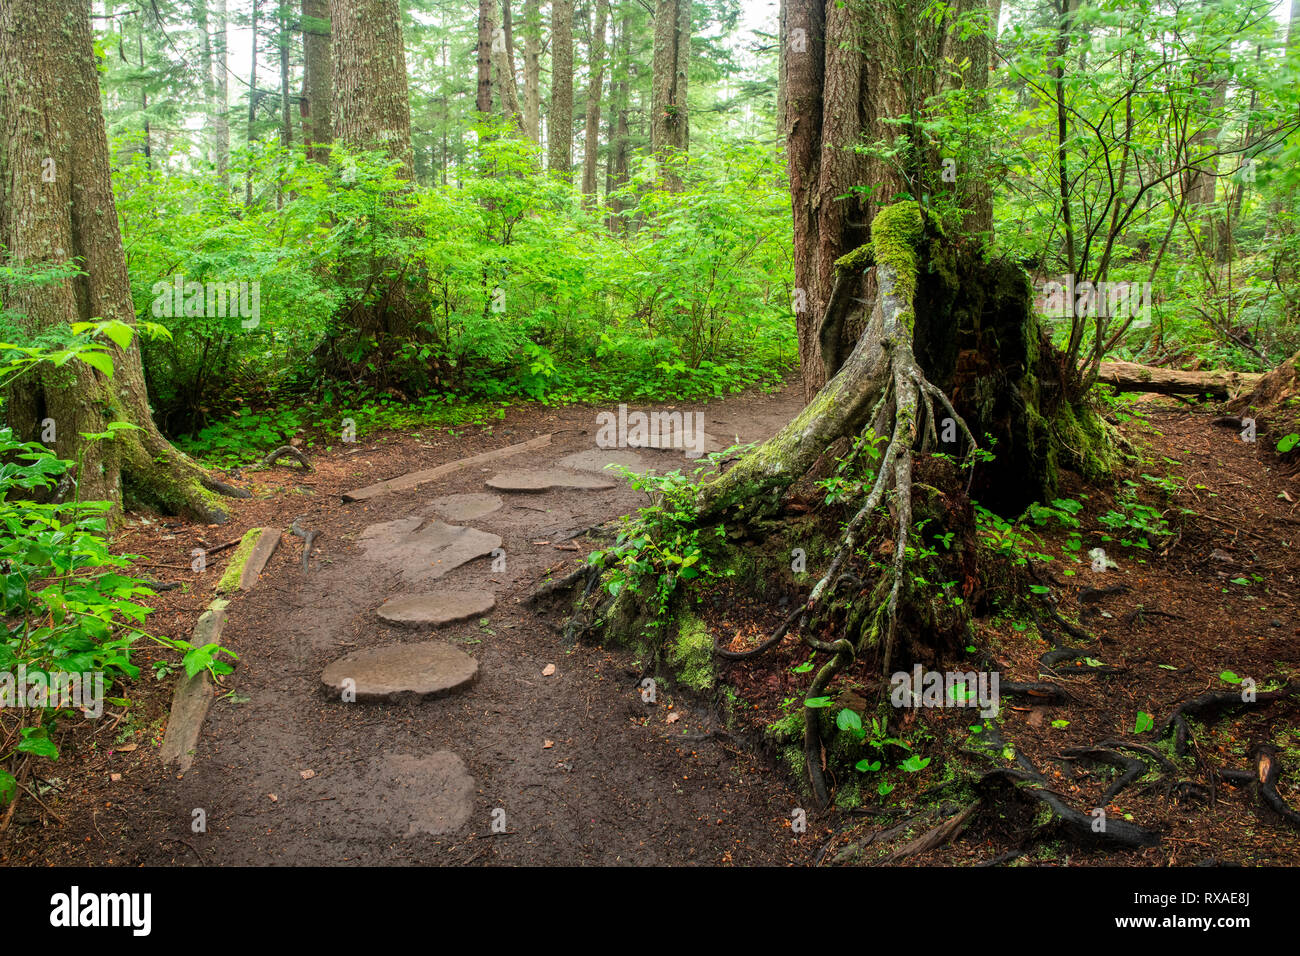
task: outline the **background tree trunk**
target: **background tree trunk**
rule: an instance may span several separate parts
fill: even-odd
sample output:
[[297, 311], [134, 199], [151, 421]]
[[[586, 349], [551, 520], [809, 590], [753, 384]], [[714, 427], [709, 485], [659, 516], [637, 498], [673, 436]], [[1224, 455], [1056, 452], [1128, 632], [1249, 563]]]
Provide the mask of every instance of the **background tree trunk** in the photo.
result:
[[213, 76], [216, 100], [216, 105], [212, 128], [217, 178], [223, 189], [223, 195], [228, 198], [230, 190], [229, 167], [230, 140], [229, 119], [229, 94], [227, 56], [228, 41], [227, 0], [212, 0], [212, 10], [215, 26], [213, 41]]
[[672, 163], [673, 155], [687, 152], [689, 140], [689, 116], [687, 99], [691, 16], [690, 0], [658, 0], [654, 21], [652, 83], [651, 148], [661, 166], [661, 179], [668, 188], [678, 190], [683, 185]]
[[[110, 179], [110, 164], [87, 6], [78, 0], [8, 0], [0, 6], [0, 179], [0, 242], [8, 253], [4, 265], [21, 269], [76, 264], [83, 274], [48, 284], [10, 283], [0, 296], [34, 338], [78, 321], [117, 320], [134, 326], [134, 309]], [[208, 521], [225, 520], [211, 488], [225, 488], [164, 439], [154, 424], [148, 403], [138, 341], [113, 351], [114, 373], [111, 379], [85, 365], [38, 369], [11, 389], [6, 406], [9, 423], [23, 440], [39, 440], [46, 418], [55, 425], [54, 451], [64, 458], [81, 461], [78, 492], [82, 500], [108, 500], [120, 506], [125, 495], [171, 513], [186, 512]], [[138, 429], [118, 431], [112, 440], [84, 443], [78, 433], [100, 433], [113, 421], [131, 422]]]
[[817, 338], [828, 292], [819, 292], [816, 262], [820, 231], [817, 189], [820, 173], [825, 55], [825, 12], [822, 0], [786, 0], [786, 34], [780, 38], [785, 57], [784, 100], [781, 113], [785, 118], [786, 155], [793, 216], [793, 252], [795, 280], [793, 302], [805, 401], [810, 400], [827, 380]]
[[571, 178], [573, 125], [573, 39], [572, 35], [573, 9], [572, 0], [552, 0], [551, 8], [552, 20], [552, 93], [548, 127], [548, 169], [560, 175], [568, 182]]
[[524, 13], [524, 99], [523, 108], [525, 133], [535, 143], [541, 143], [540, 122], [540, 63], [541, 27], [540, 0], [525, 0], [523, 9]]
[[595, 26], [592, 34], [589, 52], [589, 65], [590, 79], [587, 98], [582, 184], [582, 192], [594, 206], [597, 187], [596, 176], [599, 141], [600, 109], [605, 57], [605, 33], [607, 26], [608, 0], [595, 0]]
[[525, 125], [518, 99], [515, 69], [513, 29], [511, 10], [511, 0], [502, 0], [502, 30], [499, 45], [494, 37], [494, 51], [498, 44], [500, 48], [496, 53], [496, 63], [501, 96], [503, 114], [521, 133], [526, 135]]
[[350, 148], [365, 150], [381, 149], [401, 164], [401, 177], [409, 181], [414, 178], [407, 79], [398, 0], [330, 0], [332, 28], [331, 47], [339, 142]]
[[328, 0], [302, 0], [302, 26], [304, 49], [304, 79], [301, 112], [303, 123], [303, 136], [309, 158], [317, 163], [328, 164], [329, 146], [333, 139], [332, 108], [332, 80], [330, 60], [330, 33]]
[[492, 112], [491, 68], [494, 21], [494, 0], [479, 0], [477, 49], [476, 54], [477, 70], [476, 107], [479, 113], [486, 117]]

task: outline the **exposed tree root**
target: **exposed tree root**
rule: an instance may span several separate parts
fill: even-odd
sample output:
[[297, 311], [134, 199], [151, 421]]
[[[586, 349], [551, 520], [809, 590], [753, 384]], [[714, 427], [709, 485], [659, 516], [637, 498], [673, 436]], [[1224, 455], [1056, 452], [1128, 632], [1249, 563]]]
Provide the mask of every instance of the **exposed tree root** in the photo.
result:
[[1300, 814], [1286, 804], [1275, 788], [1282, 769], [1279, 753], [1276, 748], [1263, 744], [1255, 751], [1256, 776], [1260, 798], [1276, 813], [1294, 827], [1300, 828]]
[[1273, 702], [1300, 693], [1300, 682], [1294, 682], [1276, 690], [1257, 693], [1253, 701], [1243, 699], [1243, 692], [1208, 692], [1184, 702], [1176, 707], [1163, 726], [1160, 735], [1160, 739], [1174, 733], [1174, 753], [1180, 757], [1186, 753], [1189, 730], [1186, 720], [1187, 715], [1202, 716], [1227, 710], [1240, 709]]
[[291, 445], [283, 445], [267, 453], [257, 464], [261, 467], [270, 467], [276, 464], [284, 458], [293, 458], [305, 471], [312, 471], [313, 467], [305, 454], [299, 449]]

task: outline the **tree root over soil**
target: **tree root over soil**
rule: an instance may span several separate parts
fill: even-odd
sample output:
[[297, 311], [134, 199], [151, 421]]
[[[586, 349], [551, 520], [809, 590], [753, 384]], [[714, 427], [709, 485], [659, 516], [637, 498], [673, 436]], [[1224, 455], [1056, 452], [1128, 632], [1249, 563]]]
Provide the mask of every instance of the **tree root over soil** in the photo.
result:
[[[921, 369], [913, 343], [944, 325], [937, 315], [958, 297], [953, 288], [929, 286], [918, 296], [917, 259], [925, 226], [914, 203], [884, 210], [873, 224], [876, 299], [855, 348], [829, 382], [788, 426], [696, 491], [689, 525], [696, 530], [726, 528], [721, 547], [769, 537], [775, 521], [788, 516], [790, 493], [833, 449], [855, 441], [853, 455], [872, 448], [875, 468], [827, 551], [825, 571], [757, 646], [735, 651], [713, 639], [712, 657], [727, 662], [752, 661], [793, 637], [815, 651], [830, 655], [814, 674], [804, 699], [802, 755], [814, 801], [823, 809], [831, 801], [818, 708], [812, 705], [850, 665], [867, 660], [887, 679], [899, 659], [929, 659], [947, 649], [940, 643], [968, 633], [970, 606], [938, 612], [909, 565], [927, 546], [936, 526], [955, 528], [959, 545], [945, 552], [967, 597], [976, 589], [974, 511], [968, 496], [981, 450], [967, 418], [956, 408], [978, 406], [977, 426], [1003, 427], [999, 448], [1025, 468], [1054, 467], [1055, 458], [1041, 447], [1056, 438], [1051, 416], [1064, 407], [1046, 377], [1056, 364], [1024, 298], [985, 303], [985, 314], [1025, 316], [1016, 334], [1023, 354], [990, 356], [1001, 347], [969, 340], [962, 359], [947, 355], [947, 372], [970, 365], [998, 368], [1001, 361], [1029, 370], [1019, 380], [953, 379], [996, 395], [957, 402]], [[993, 798], [993, 789], [1007, 785], [1050, 810], [1052, 816], [1089, 841], [1129, 847], [1151, 847], [1160, 840], [1154, 832], [1120, 819], [1097, 831], [1093, 817], [1069, 806], [1025, 755], [1016, 753], [1016, 768], [998, 767], [978, 778], [980, 798], [909, 845], [902, 859], [952, 840]], [[564, 630], [571, 641], [601, 625], [616, 637], [639, 637], [650, 615], [669, 613], [662, 608], [649, 610], [632, 581], [597, 594], [602, 578], [631, 551], [626, 542], [593, 554], [589, 561], [538, 587], [530, 601], [581, 588]], [[964, 493], [955, 467], [943, 464], [949, 494], [913, 477], [919, 461], [935, 450], [959, 454], [970, 472]], [[1117, 793], [1148, 774], [1148, 763], [1100, 745], [1076, 756], [1119, 765], [1125, 773], [1108, 792]], [[1055, 682], [1001, 683], [1001, 694], [1022, 695], [1035, 704], [1065, 703], [1068, 693]], [[869, 585], [859, 575], [874, 519], [887, 519], [890, 526], [876, 553], [886, 555], [882, 573]], [[1049, 592], [1042, 609], [1058, 628], [1084, 642], [1095, 638], [1061, 614]], [[1087, 454], [1077, 446], [1094, 428], [1073, 408], [1067, 415], [1073, 455]], [[1030, 495], [1055, 479], [1025, 470]], [[834, 620], [848, 596], [847, 622], [837, 629]], [[933, 360], [941, 347], [929, 340], [924, 353]], [[1006, 459], [993, 466], [1008, 484]], [[676, 593], [672, 579], [656, 593]], [[1070, 647], [1057, 655], [1057, 661], [1078, 651]]]

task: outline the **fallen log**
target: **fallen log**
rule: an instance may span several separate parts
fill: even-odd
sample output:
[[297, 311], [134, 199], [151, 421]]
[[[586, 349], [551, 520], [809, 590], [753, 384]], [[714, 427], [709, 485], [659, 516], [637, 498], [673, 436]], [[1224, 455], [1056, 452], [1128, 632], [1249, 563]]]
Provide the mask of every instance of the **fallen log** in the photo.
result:
[[1148, 366], [1127, 362], [1101, 362], [1096, 382], [1113, 386], [1116, 391], [1150, 392], [1168, 395], [1208, 396], [1218, 399], [1226, 399], [1251, 391], [1263, 376], [1258, 373], [1246, 373], [1227, 370], [1203, 371], [1186, 371]]

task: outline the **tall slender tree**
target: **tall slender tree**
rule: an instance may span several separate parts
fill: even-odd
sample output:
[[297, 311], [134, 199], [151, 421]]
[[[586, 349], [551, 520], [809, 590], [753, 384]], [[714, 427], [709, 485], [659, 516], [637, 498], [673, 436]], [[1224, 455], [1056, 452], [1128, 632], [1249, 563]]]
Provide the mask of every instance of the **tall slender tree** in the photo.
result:
[[567, 180], [571, 179], [573, 126], [573, 4], [572, 0], [551, 0], [551, 34], [552, 54], [551, 103], [548, 120], [548, 169]]
[[582, 185], [582, 192], [594, 203], [597, 186], [596, 180], [599, 139], [601, 97], [605, 63], [605, 38], [608, 14], [608, 0], [595, 0], [595, 24], [592, 32], [589, 50], [589, 82], [586, 111]]
[[541, 143], [541, 128], [540, 124], [541, 106], [540, 75], [541, 25], [540, 0], [524, 0], [523, 10], [524, 16], [524, 89], [523, 108], [525, 133], [535, 143]]

